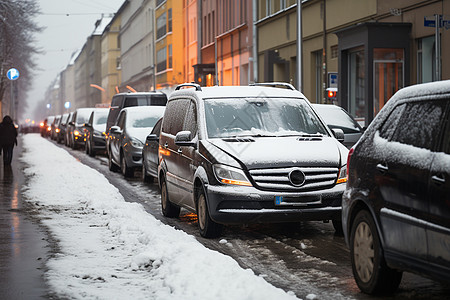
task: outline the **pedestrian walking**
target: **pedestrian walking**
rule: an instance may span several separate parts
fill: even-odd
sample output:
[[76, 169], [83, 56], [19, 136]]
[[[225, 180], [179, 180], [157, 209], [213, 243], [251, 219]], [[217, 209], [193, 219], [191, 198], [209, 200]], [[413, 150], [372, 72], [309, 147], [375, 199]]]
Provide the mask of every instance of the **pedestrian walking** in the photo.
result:
[[10, 165], [12, 160], [13, 152], [14, 145], [17, 145], [17, 131], [12, 120], [10, 116], [6, 115], [3, 119], [3, 123], [0, 123], [0, 147], [2, 151], [4, 165]]

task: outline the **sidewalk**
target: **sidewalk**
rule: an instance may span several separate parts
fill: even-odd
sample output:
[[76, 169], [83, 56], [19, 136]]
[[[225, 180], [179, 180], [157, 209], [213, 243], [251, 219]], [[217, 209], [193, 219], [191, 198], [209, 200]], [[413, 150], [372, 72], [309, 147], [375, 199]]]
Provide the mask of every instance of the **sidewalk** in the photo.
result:
[[12, 165], [8, 167], [3, 166], [3, 157], [0, 155], [0, 299], [40, 299], [48, 298], [47, 293], [47, 288], [43, 277], [45, 268], [45, 262], [48, 256], [49, 247], [46, 241], [47, 237], [44, 231], [30, 215], [27, 210], [21, 195], [21, 189], [25, 180], [22, 171], [23, 167], [20, 158], [22, 151], [22, 138], [19, 136], [18, 147], [14, 147], [14, 153]]

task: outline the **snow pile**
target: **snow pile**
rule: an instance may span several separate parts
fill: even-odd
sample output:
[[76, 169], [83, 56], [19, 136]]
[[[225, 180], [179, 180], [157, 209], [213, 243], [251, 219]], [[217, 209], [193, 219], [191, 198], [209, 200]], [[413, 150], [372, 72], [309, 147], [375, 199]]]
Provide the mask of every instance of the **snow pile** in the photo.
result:
[[56, 146], [37, 135], [30, 134], [23, 137], [24, 147], [23, 161], [26, 165], [25, 174], [30, 177], [24, 190], [25, 198], [36, 206], [44, 223], [58, 243], [58, 253], [46, 263], [49, 269], [46, 274], [49, 285], [58, 298], [85, 299], [296, 299], [294, 295], [274, 287], [250, 270], [244, 270], [231, 258], [206, 248], [195, 240], [195, 238], [162, 223], [146, 212], [139, 204], [125, 202], [118, 190], [99, 172], [80, 163], [66, 151]]

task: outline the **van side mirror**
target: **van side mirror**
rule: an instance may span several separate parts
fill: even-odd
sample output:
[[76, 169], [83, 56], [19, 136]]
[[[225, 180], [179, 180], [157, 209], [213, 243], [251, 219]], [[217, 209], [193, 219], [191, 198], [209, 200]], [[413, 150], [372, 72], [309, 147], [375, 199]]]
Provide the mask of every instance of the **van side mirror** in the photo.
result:
[[194, 147], [196, 146], [196, 142], [192, 141], [192, 133], [189, 131], [181, 131], [177, 133], [175, 139], [175, 144], [178, 146]]
[[155, 134], [149, 134], [146, 138], [146, 142], [153, 142], [153, 141], [157, 142], [159, 141], [159, 137]]
[[110, 128], [110, 132], [113, 133], [121, 133], [120, 127], [118, 126], [113, 126]]
[[338, 141], [342, 143], [343, 141], [344, 143], [344, 133], [342, 129], [338, 128], [333, 128], [332, 131], [334, 135], [334, 136]]

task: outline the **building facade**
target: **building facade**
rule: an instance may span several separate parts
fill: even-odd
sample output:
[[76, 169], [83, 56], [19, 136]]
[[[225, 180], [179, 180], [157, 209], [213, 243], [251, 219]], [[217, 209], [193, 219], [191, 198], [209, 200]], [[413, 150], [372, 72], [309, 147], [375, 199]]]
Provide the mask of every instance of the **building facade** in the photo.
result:
[[[437, 14], [445, 16], [450, 14], [450, 0], [401, 0], [397, 1], [379, 0], [302, 0], [302, 91], [313, 103], [336, 103], [349, 110], [363, 125], [367, 125], [390, 97], [399, 89], [405, 86], [417, 83], [450, 78], [450, 49], [450, 30], [441, 27], [439, 35], [441, 57], [438, 63], [442, 71], [440, 75], [436, 76], [435, 37], [435, 28], [424, 26], [424, 20]], [[280, 81], [289, 82], [297, 86], [296, 74], [297, 70], [297, 1], [258, 0], [258, 17], [255, 23], [257, 28], [258, 62], [257, 81]], [[337, 97], [331, 100], [326, 96], [331, 88], [337, 90]]]
[[120, 59], [121, 77], [120, 91], [123, 92], [133, 90], [143, 92], [155, 89], [155, 42], [154, 38], [155, 34], [154, 27], [155, 0], [131, 0], [126, 2], [121, 14], [120, 43], [120, 49], [121, 55]]

